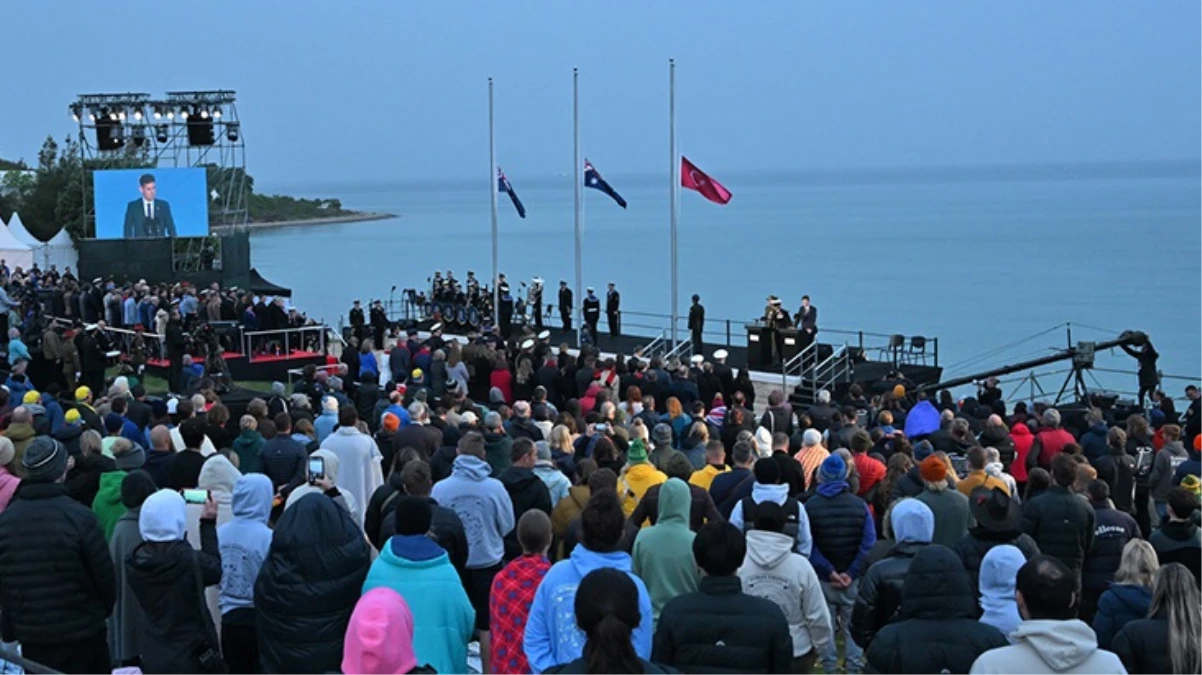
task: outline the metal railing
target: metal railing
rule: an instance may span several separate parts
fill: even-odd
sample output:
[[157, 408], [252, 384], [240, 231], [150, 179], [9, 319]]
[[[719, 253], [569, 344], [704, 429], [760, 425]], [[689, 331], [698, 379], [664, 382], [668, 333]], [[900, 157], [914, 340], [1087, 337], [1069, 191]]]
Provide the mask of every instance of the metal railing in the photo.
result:
[[821, 389], [828, 389], [841, 382], [849, 382], [853, 369], [851, 347], [846, 343], [837, 347], [826, 359], [808, 366], [806, 364], [817, 359], [817, 342], [808, 346], [782, 366], [782, 388], [788, 390], [788, 378], [792, 376], [798, 377], [799, 385], [808, 385], [810, 392], [815, 393]]
[[641, 350], [642, 357], [648, 360], [657, 357], [661, 357], [671, 349], [670, 339], [666, 331], [661, 331], [660, 335], [656, 337]]
[[692, 343], [691, 339], [687, 338], [680, 341], [669, 351], [664, 356], [664, 361], [668, 362], [674, 359], [679, 359], [682, 357], [688, 357], [693, 354]]
[[[105, 327], [104, 332], [115, 338], [113, 346], [124, 354], [130, 354], [135, 336], [139, 335], [136, 331], [121, 328]], [[144, 331], [140, 334], [144, 342], [147, 355], [162, 359], [166, 359], [165, 338], [156, 333]]]
[[[1041, 378], [1069, 376], [1075, 371], [1071, 366], [1054, 370], [1044, 371], [1031, 370], [1023, 374], [999, 379], [998, 384], [1003, 390], [1003, 398], [1008, 403], [1023, 401], [1031, 403], [1054, 396], [1053, 405], [1060, 403], [1065, 392], [1058, 381], [1053, 388], [1045, 389]], [[1138, 371], [1095, 367], [1081, 370], [1083, 374], [1091, 378], [1097, 391], [1116, 395], [1134, 400], [1138, 399], [1138, 390], [1119, 389], [1104, 385], [1091, 373], [1097, 372], [1127, 376], [1133, 381], [1137, 381]], [[1198, 384], [1202, 378], [1167, 374], [1160, 372], [1158, 376], [1163, 388], [1164, 380], [1171, 380], [1187, 384]], [[1190, 403], [1189, 399], [1165, 390], [1165, 394], [1177, 404], [1181, 404], [1179, 408], [1187, 407]]]
[[301, 349], [321, 354], [326, 354], [326, 335], [328, 327], [321, 325], [294, 328], [260, 331], [250, 331], [242, 333], [242, 347], [250, 362], [257, 361], [256, 356], [262, 357], [262, 354], [291, 354], [294, 349]]

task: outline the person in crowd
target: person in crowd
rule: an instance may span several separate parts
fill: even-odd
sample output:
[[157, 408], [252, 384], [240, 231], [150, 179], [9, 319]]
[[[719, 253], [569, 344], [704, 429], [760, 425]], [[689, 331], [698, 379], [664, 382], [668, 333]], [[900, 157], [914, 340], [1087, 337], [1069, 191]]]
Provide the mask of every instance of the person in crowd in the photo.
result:
[[1109, 650], [1114, 637], [1127, 623], [1147, 616], [1152, 598], [1152, 591], [1157, 573], [1160, 567], [1155, 551], [1146, 540], [1135, 539], [1128, 542], [1123, 549], [1120, 565], [1109, 587], [1100, 597], [1092, 626], [1096, 633], [1099, 647]]
[[317, 433], [317, 439], [319, 443], [323, 443], [327, 437], [331, 434], [338, 425], [339, 403], [337, 399], [333, 396], [324, 396], [321, 401], [321, 412], [314, 422], [314, 426]]
[[[554, 506], [547, 486], [534, 471], [537, 455], [535, 444], [527, 437], [515, 439], [511, 447], [511, 465], [498, 478], [508, 494], [513, 507], [513, 522], [517, 522], [525, 512], [535, 509], [541, 510], [549, 516]], [[505, 536], [505, 559], [510, 560], [520, 555], [521, 549], [514, 530]]]
[[798, 497], [806, 490], [806, 480], [800, 463], [792, 458], [789, 452], [790, 437], [782, 432], [777, 432], [772, 435], [772, 441], [770, 457], [777, 463], [780, 471], [782, 483], [787, 487], [789, 496]]
[[1022, 497], [1022, 502], [1024, 505], [1047, 490], [1052, 484], [1052, 478], [1050, 473], [1041, 467], [1036, 467], [1028, 470], [1028, 481], [1025, 487]]
[[148, 429], [149, 444], [144, 469], [155, 479], [156, 484], [166, 486], [169, 481], [169, 464], [176, 451], [172, 447], [170, 431], [165, 425], [157, 425]]
[[11, 502], [20, 483], [20, 478], [16, 475], [17, 469], [15, 465], [16, 456], [14, 446], [10, 439], [0, 436], [0, 514]]
[[865, 497], [871, 491], [885, 478], [887, 471], [886, 465], [878, 459], [867, 454], [873, 447], [872, 437], [867, 431], [859, 430], [852, 434], [850, 448], [855, 466], [855, 470], [860, 478], [858, 496]]
[[[750, 442], [745, 441], [738, 441], [733, 446], [730, 452], [732, 466], [731, 470], [714, 478], [710, 488], [710, 494], [722, 515], [728, 517], [740, 498], [749, 494], [754, 480], [752, 469], [757, 460]], [[745, 487], [745, 491], [739, 488]]]
[[705, 447], [704, 466], [694, 471], [690, 477], [688, 483], [708, 491], [716, 477], [729, 471], [725, 463], [726, 450], [721, 440], [709, 440]]
[[22, 458], [26, 449], [38, 434], [33, 425], [33, 415], [28, 407], [21, 405], [12, 410], [8, 426], [4, 431], [4, 435], [13, 443], [15, 452], [15, 460], [18, 467], [23, 466]]
[[533, 469], [534, 473], [545, 485], [549, 491], [551, 503], [553, 507], [566, 498], [572, 485], [571, 481], [557, 465], [553, 459], [551, 449], [548, 443], [544, 441], [535, 442], [536, 457]]
[[929, 456], [918, 465], [924, 488], [915, 498], [926, 504], [935, 515], [935, 527], [932, 543], [951, 548], [963, 537], [972, 521], [969, 499], [948, 483], [949, 471], [947, 464], [936, 453]]
[[558, 542], [562, 540], [570, 523], [579, 517], [587, 503], [590, 493], [590, 477], [598, 470], [596, 462], [591, 459], [584, 459], [576, 463], [575, 472], [575, 484], [569, 488], [567, 495], [556, 504], [552, 512], [551, 518], [554, 540]]
[[649, 462], [645, 444], [641, 439], [633, 439], [630, 444], [627, 454], [627, 461], [626, 466], [619, 478], [619, 489], [622, 496], [622, 505], [624, 514], [628, 517], [632, 515], [638, 503], [651, 486], [661, 484], [667, 480], [667, 476]]
[[1066, 446], [1076, 443], [1076, 439], [1069, 432], [1060, 427], [1061, 417], [1059, 411], [1049, 407], [1044, 410], [1041, 416], [1039, 429], [1034, 435], [1031, 446], [1026, 458], [1025, 465], [1029, 471], [1037, 466], [1051, 472], [1053, 459], [1063, 452]]
[[548, 673], [586, 673], [597, 675], [612, 673], [636, 673], [661, 674], [673, 671], [655, 664], [637, 652], [635, 633], [642, 628], [646, 620], [646, 611], [637, 581], [617, 569], [601, 567], [589, 571], [581, 580], [575, 593], [573, 605], [575, 626], [584, 637], [580, 656], [542, 671]]
[[106, 631], [106, 620], [113, 610], [116, 594], [113, 563], [102, 531], [92, 511], [68, 496], [64, 483], [68, 470], [68, 454], [62, 444], [46, 435], [32, 440], [22, 458], [23, 477], [14, 499], [0, 516], [0, 611], [5, 615], [6, 631], [21, 643], [22, 655], [51, 669], [69, 673], [100, 673], [112, 670]]
[[1082, 449], [1082, 453], [1091, 464], [1096, 465], [1098, 460], [1108, 453], [1108, 435], [1109, 429], [1101, 409], [1095, 407], [1089, 409], [1086, 413], [1085, 418], [1086, 430], [1080, 434], [1079, 443]]
[[998, 628], [976, 621], [975, 591], [956, 554], [945, 546], [933, 545], [925, 548], [915, 556], [905, 575], [900, 608], [895, 621], [883, 627], [871, 642], [866, 652], [866, 667], [872, 672], [897, 673], [966, 672], [983, 652], [1009, 644]]
[[1022, 621], [1015, 596], [1017, 571], [1025, 564], [1028, 558], [1018, 547], [1007, 544], [1000, 544], [989, 549], [982, 560], [978, 584], [979, 603], [981, 610], [980, 622], [996, 627], [1003, 635], [1009, 636]]
[[[875, 527], [867, 504], [852, 492], [847, 481], [849, 470], [847, 462], [836, 452], [826, 459], [819, 468], [817, 491], [805, 505], [812, 528], [812, 549], [809, 557], [818, 575], [831, 617], [844, 637], [846, 669], [850, 672], [858, 671], [862, 664], [862, 651], [851, 638], [851, 618], [857, 595], [859, 577], [865, 570], [865, 560], [876, 540]], [[828, 648], [819, 654], [824, 670], [829, 673], [835, 671], [838, 655], [833, 639]]]
[[[196, 416], [196, 409], [190, 400], [178, 400], [172, 399], [175, 403], [175, 415], [178, 421], [174, 427], [170, 427], [173, 448], [178, 453], [191, 449], [198, 450], [202, 457], [207, 457], [216, 453], [217, 449], [204, 432], [204, 420]], [[190, 445], [186, 440], [182, 432], [187, 422], [195, 419], [201, 430], [200, 437], [196, 445]], [[172, 410], [171, 401], [169, 401], [168, 410]], [[182, 489], [173, 487], [171, 489]]]
[[1005, 467], [1009, 467], [1015, 462], [1016, 452], [1016, 446], [1010, 431], [1001, 415], [993, 414], [988, 417], [985, 424], [985, 428], [978, 437], [979, 443], [985, 448], [993, 447], [999, 452], [999, 460]]
[[[652, 602], [644, 582], [632, 572], [632, 557], [620, 549], [625, 529], [625, 518], [617, 493], [608, 489], [594, 489], [580, 519], [581, 542], [571, 550], [569, 557], [554, 564], [539, 585], [530, 611], [523, 643], [523, 648], [533, 672], [543, 672], [556, 665], [575, 661], [583, 656], [587, 659], [596, 658], [596, 653], [585, 651], [586, 640], [592, 644], [591, 633], [583, 632], [579, 625], [594, 626], [575, 613], [582, 605], [576, 598], [585, 588], [583, 581], [592, 571], [609, 568], [629, 578], [637, 590], [637, 625], [623, 635], [631, 642], [634, 653], [641, 659], [650, 659], [652, 651]], [[606, 594], [614, 593], [622, 585], [610, 583], [605, 589]], [[597, 609], [589, 607], [590, 620]], [[590, 594], [585, 597], [595, 602], [597, 596]], [[614, 633], [609, 633], [606, 640], [615, 639]], [[598, 471], [593, 477], [595, 481], [603, 471]], [[609, 607], [609, 600], [602, 602]]]
[[1078, 617], [1087, 623], [1093, 622], [1100, 596], [1106, 590], [1120, 566], [1123, 551], [1129, 542], [1140, 537], [1138, 527], [1131, 514], [1115, 509], [1110, 499], [1109, 485], [1099, 479], [1089, 483], [1086, 494], [1095, 513], [1096, 522], [1093, 544], [1085, 559], [1082, 574], [1082, 594]]
[[[341, 492], [337, 486], [340, 469], [340, 460], [330, 450], [320, 449], [310, 454], [310, 459], [321, 459], [324, 470], [324, 475], [310, 474], [306, 466], [306, 483], [291, 491], [284, 503], [285, 509], [289, 508], [306, 495], [316, 493], [324, 494], [342, 508], [355, 520], [358, 511], [353, 495]], [[360, 525], [359, 521], [355, 521], [356, 525]]]
[[816, 428], [802, 431], [801, 446], [794, 458], [799, 463], [807, 491], [815, 486], [815, 475], [818, 468], [830, 453], [823, 445], [821, 432]]
[[143, 502], [158, 489], [149, 474], [143, 470], [134, 470], [124, 477], [121, 487], [121, 497], [125, 511], [118, 519], [109, 542], [109, 548], [116, 575], [116, 597], [114, 611], [109, 618], [108, 635], [110, 654], [115, 664], [126, 665], [136, 663], [140, 654], [139, 639], [145, 619], [142, 609], [129, 585], [125, 561], [137, 546], [143, 542], [139, 527], [140, 510]]
[[1078, 463], [1069, 455], [1058, 456], [1052, 462], [1052, 475], [1055, 483], [1036, 498], [1023, 503], [1022, 530], [1034, 539], [1042, 554], [1053, 555], [1067, 566], [1079, 580], [1086, 554], [1092, 549], [1095, 537], [1096, 517], [1094, 510], [1087, 501], [1072, 493], [1070, 489], [1076, 480]]
[[1185, 567], [1177, 563], [1169, 563], [1159, 570], [1148, 618], [1139, 619], [1129, 623], [1119, 631], [1114, 640], [1113, 649], [1129, 673], [1172, 673], [1177, 674], [1196, 673], [1202, 671], [1199, 636], [1202, 631], [1202, 603], [1196, 581]]
[[359, 420], [354, 406], [342, 406], [339, 410], [339, 427], [323, 441], [321, 447], [337, 456], [341, 471], [337, 483], [340, 490], [352, 498], [347, 501], [355, 506], [354, 513], [356, 522], [363, 522], [364, 512], [371, 496], [384, 482], [381, 463], [382, 456], [371, 437], [355, 428]]
[[260, 466], [259, 455], [265, 440], [258, 430], [258, 420], [253, 416], [248, 414], [241, 417], [239, 421], [240, 434], [233, 440], [232, 448], [239, 458], [239, 465], [248, 473], [255, 473], [260, 472]]
[[369, 568], [370, 546], [348, 512], [327, 496], [309, 493], [285, 509], [273, 531], [272, 542], [254, 585], [254, 604], [257, 614], [257, 632], [261, 669], [265, 672], [331, 672], [339, 668], [342, 659], [343, 643], [351, 613], [360, 596]]
[[740, 500], [733, 509], [729, 521], [742, 532], [754, 528], [758, 505], [767, 501], [780, 505], [785, 510], [787, 522], [786, 529], [795, 538], [795, 550], [800, 554], [808, 557], [811, 553], [813, 542], [810, 523], [804, 506], [788, 494], [790, 486], [782, 482], [783, 478], [778, 462], [773, 456], [757, 460], [754, 469], [754, 482], [750, 495]]
[[[501, 569], [505, 551], [504, 539], [515, 527], [514, 506], [504, 485], [498, 480], [490, 477], [491, 468], [485, 460], [484, 438], [476, 432], [470, 432], [460, 437], [451, 476], [435, 484], [431, 495], [437, 503], [455, 511], [464, 524], [468, 540], [467, 576], [465, 580], [469, 599], [475, 611], [475, 627], [480, 636], [481, 658], [489, 663], [488, 636], [489, 627], [488, 599], [494, 577]], [[537, 484], [545, 489], [540, 480]]]
[[259, 667], [259, 655], [253, 590], [256, 578], [269, 551], [273, 533], [268, 526], [275, 491], [270, 478], [261, 474], [248, 474], [238, 478], [232, 493], [232, 520], [218, 527], [217, 536], [223, 567], [219, 598], [222, 652], [231, 673], [255, 673]]
[[703, 573], [697, 591], [677, 596], [666, 604], [659, 618], [654, 635], [653, 661], [685, 671], [771, 673], [792, 672], [793, 644], [788, 622], [779, 606], [769, 600], [744, 593], [737, 572], [746, 555], [746, 545], [743, 533], [730, 523], [715, 522], [704, 526], [693, 541], [693, 557]]
[[1136, 468], [1136, 460], [1126, 452], [1127, 432], [1117, 427], [1108, 430], [1105, 441], [1106, 445], [1104, 453], [1095, 460], [1091, 460], [1098, 473], [1098, 478], [1108, 485], [1111, 500], [1116, 510], [1135, 516]]
[[977, 487], [969, 497], [970, 512], [975, 524], [953, 546], [975, 585], [978, 581], [978, 577], [984, 558], [992, 548], [1003, 545], [1009, 545], [1018, 549], [1026, 560], [1039, 553], [1039, 547], [1031, 537], [1022, 531], [1022, 510], [1017, 500], [1002, 490]]
[[884, 558], [872, 564], [860, 580], [851, 619], [851, 634], [858, 647], [867, 648], [876, 634], [894, 619], [901, 606], [904, 583], [916, 555], [930, 545], [934, 530], [934, 515], [926, 505], [912, 497], [896, 502], [889, 514], [895, 542]]
[[69, 409], [64, 413], [62, 426], [52, 431], [51, 436], [65, 445], [70, 455], [78, 458], [80, 451], [79, 445], [81, 436], [85, 430], [78, 409]]
[[205, 415], [205, 435], [215, 448], [234, 448], [236, 439], [227, 428], [230, 417], [230, 412], [224, 404], [215, 404]]
[[125, 509], [122, 503], [121, 489], [122, 481], [129, 472], [142, 468], [145, 462], [145, 454], [140, 445], [135, 445], [125, 438], [117, 438], [112, 447], [113, 453], [113, 470], [100, 474], [99, 489], [92, 503], [92, 510], [96, 514], [107, 540], [111, 539], [113, 528]]
[[[723, 519], [708, 492], [696, 486], [688, 485], [690, 500], [688, 526], [695, 532], [706, 523]], [[663, 484], [650, 486], [639, 502], [628, 522], [633, 526], [654, 525], [659, 517], [658, 500]], [[669, 458], [664, 472], [667, 477], [685, 481], [693, 474], [693, 466], [683, 454], [678, 453]]]
[[[655, 424], [651, 431], [651, 441], [654, 448], [649, 454], [648, 461], [656, 468], [662, 470], [668, 459], [676, 453], [673, 429], [666, 423]], [[688, 417], [682, 414], [678, 419], [687, 421]]]
[[754, 527], [746, 533], [747, 552], [738, 574], [746, 593], [772, 601], [782, 610], [789, 624], [793, 650], [792, 673], [810, 673], [820, 652], [825, 651], [833, 640], [830, 615], [818, 577], [807, 558], [795, 552], [793, 538], [784, 532], [787, 520], [784, 509], [774, 502], [766, 502], [757, 509]]
[[306, 469], [305, 462], [308, 456], [305, 447], [291, 436], [292, 426], [291, 418], [285, 411], [275, 415], [274, 422], [277, 433], [272, 439], [265, 441], [261, 448], [258, 463], [264, 473], [269, 479], [274, 490], [286, 498], [291, 491], [303, 483]]
[[356, 604], [349, 620], [345, 636], [340, 672], [379, 675], [436, 673], [435, 669], [428, 664], [420, 664], [415, 649], [415, 619], [409, 605], [401, 595], [387, 587], [379, 587], [364, 593]]
[[676, 596], [696, 590], [698, 585], [698, 570], [691, 556], [694, 534], [689, 525], [690, 497], [688, 486], [677, 478], [671, 478], [659, 487], [658, 506], [658, 518], [655, 524], [639, 531], [634, 543], [633, 558], [633, 570], [645, 583], [652, 600], [653, 620], [657, 622], [664, 605]]
[[[454, 510], [437, 504], [430, 496], [432, 485], [430, 466], [415, 456], [414, 460], [406, 464], [400, 473], [402, 489], [398, 497], [406, 495], [425, 499], [432, 509], [430, 536], [447, 551], [450, 561], [462, 579], [467, 579], [468, 541], [463, 522]], [[380, 529], [380, 538], [383, 542], [396, 533], [396, 516], [393, 509], [386, 509]]]
[[[419, 401], [414, 401], [409, 405], [408, 414], [410, 422], [402, 425], [394, 438], [394, 447], [398, 450], [405, 447], [414, 447], [427, 462], [435, 454], [443, 442], [443, 435], [441, 431], [430, 423], [430, 412], [426, 404]], [[494, 473], [499, 476], [499, 472], [494, 465]], [[506, 467], [508, 460], [508, 451], [505, 455]]]
[[1173, 476], [1178, 466], [1190, 458], [1182, 442], [1180, 427], [1173, 424], [1167, 424], [1160, 429], [1164, 439], [1164, 446], [1156, 453], [1149, 478], [1150, 493], [1157, 516], [1162, 520], [1167, 516], [1168, 508], [1167, 496], [1173, 488]]
[[978, 657], [969, 672], [976, 675], [1047, 673], [1078, 673], [1121, 674], [1127, 673], [1117, 655], [1099, 648], [1093, 630], [1077, 618], [1078, 584], [1076, 575], [1070, 567], [1056, 557], [1042, 554], [1029, 560], [1020, 568], [1016, 580], [1016, 599], [1023, 622], [1009, 634], [1011, 645], [989, 650]]
[[987, 456], [984, 448], [980, 446], [974, 446], [967, 452], [968, 475], [958, 481], [956, 486], [958, 491], [967, 497], [978, 487], [985, 487], [990, 489], [998, 488], [1010, 495], [1010, 487], [999, 478], [990, 475], [986, 472]]
[[65, 485], [69, 495], [90, 509], [98, 492], [101, 476], [105, 473], [116, 470], [114, 461], [102, 453], [102, 438], [98, 432], [89, 429], [80, 436], [79, 454], [75, 458], [74, 464], [69, 471]]
[[521, 674], [531, 672], [523, 647], [523, 641], [526, 625], [537, 588], [552, 566], [547, 556], [552, 541], [551, 520], [541, 511], [536, 509], [527, 512], [518, 520], [517, 535], [523, 554], [509, 563], [494, 578], [489, 600], [491, 651], [490, 674]]
[[143, 541], [124, 561], [128, 583], [144, 614], [138, 641], [143, 671], [153, 673], [188, 672], [224, 672], [225, 668], [215, 628], [197, 586], [207, 587], [219, 583], [222, 576], [222, 562], [218, 546], [216, 528], [217, 504], [210, 498], [204, 505], [200, 528], [200, 550], [196, 552], [186, 539], [184, 499], [174, 490], [159, 490], [145, 500], [139, 514], [139, 530]]
[[1166, 502], [1168, 506], [1167, 519], [1148, 539], [1155, 550], [1159, 561], [1163, 565], [1172, 562], [1178, 562], [1186, 566], [1202, 584], [1202, 532], [1194, 519], [1199, 506], [1199, 496], [1183, 487], [1176, 487], [1169, 491]]
[[396, 534], [388, 539], [369, 571], [363, 589], [365, 593], [379, 587], [389, 588], [409, 600], [415, 626], [414, 647], [417, 659], [430, 664], [437, 672], [456, 673], [467, 671], [467, 643], [471, 639], [475, 615], [471, 602], [445, 550], [429, 536], [432, 522], [432, 511], [428, 500], [418, 497], [405, 496], [399, 499], [395, 510]]
[[179, 490], [197, 487], [201, 467], [205, 461], [205, 457], [202, 453], [202, 446], [205, 439], [203, 422], [196, 418], [190, 418], [179, 425], [178, 429], [184, 444], [184, 448], [176, 452], [168, 462], [167, 473], [167, 488], [174, 490]]

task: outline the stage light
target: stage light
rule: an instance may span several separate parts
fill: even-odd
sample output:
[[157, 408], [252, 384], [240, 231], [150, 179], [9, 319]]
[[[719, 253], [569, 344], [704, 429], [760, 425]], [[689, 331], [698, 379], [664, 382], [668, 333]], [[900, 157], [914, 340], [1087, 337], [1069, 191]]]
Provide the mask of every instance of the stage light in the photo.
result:
[[226, 131], [227, 139], [231, 142], [237, 142], [239, 138], [240, 124], [237, 122], [226, 123]]
[[78, 104], [75, 104], [70, 107], [72, 119], [77, 122], [80, 120], [82, 109]]
[[141, 109], [139, 108], [140, 109], [135, 109], [134, 114], [134, 119], [140, 121], [143, 119], [143, 113]]
[[153, 114], [154, 119], [158, 120], [162, 118], [162, 112], [160, 108], [156, 107], [155, 108]]
[[167, 143], [169, 139], [169, 130], [168, 125], [164, 124], [155, 125], [156, 135], [156, 141], [161, 144]]
[[166, 115], [167, 119], [171, 120], [174, 119], [175, 113], [174, 115], [174, 111], [170, 110], [167, 110]]
[[215, 108], [212, 114], [212, 116], [216, 119], [220, 119], [222, 115], [222, 112], [220, 108]]
[[145, 126], [138, 125], [131, 128], [131, 136], [133, 144], [137, 147], [143, 147], [147, 142]]
[[186, 120], [189, 118], [189, 113], [185, 110], [181, 110], [180, 115], [181, 119]]
[[208, 119], [209, 117], [209, 112], [206, 110], [202, 109], [200, 112], [200, 117], [203, 119]]

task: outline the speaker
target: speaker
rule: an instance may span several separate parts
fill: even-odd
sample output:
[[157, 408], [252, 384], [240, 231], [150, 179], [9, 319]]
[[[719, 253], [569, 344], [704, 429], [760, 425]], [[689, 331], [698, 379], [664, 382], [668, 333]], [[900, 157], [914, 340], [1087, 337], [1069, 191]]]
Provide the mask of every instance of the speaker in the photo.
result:
[[109, 151], [121, 149], [125, 143], [122, 125], [121, 121], [109, 119], [106, 115], [96, 121], [95, 126], [96, 141], [98, 149], [104, 151]]
[[214, 126], [211, 118], [203, 118], [198, 115], [193, 114], [188, 117], [187, 124], [187, 133], [189, 145], [196, 146], [211, 146], [215, 143]]

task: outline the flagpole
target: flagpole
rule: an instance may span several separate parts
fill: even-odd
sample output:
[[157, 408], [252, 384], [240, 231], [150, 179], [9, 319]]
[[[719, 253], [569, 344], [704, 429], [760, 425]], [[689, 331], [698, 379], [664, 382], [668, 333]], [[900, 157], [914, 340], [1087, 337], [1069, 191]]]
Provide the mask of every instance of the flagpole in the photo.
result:
[[488, 121], [490, 170], [489, 175], [491, 220], [491, 257], [493, 292], [493, 322], [498, 321], [500, 306], [498, 276], [498, 206], [497, 202], [498, 182], [495, 156], [493, 79], [488, 77]]
[[678, 201], [677, 179], [678, 165], [676, 139], [675, 100], [675, 64], [674, 59], [669, 59], [670, 79], [669, 113], [670, 121], [669, 138], [670, 150], [670, 210], [671, 270], [671, 334], [673, 349], [677, 344], [678, 302], [677, 253]]
[[[579, 117], [578, 82], [578, 68], [573, 67], [573, 126], [574, 148], [574, 191], [575, 225], [575, 307], [571, 309], [576, 318], [577, 346], [582, 346], [582, 303], [584, 298], [582, 294], [582, 238], [583, 218], [581, 161], [580, 152]], [[598, 336], [593, 336], [594, 342]]]

